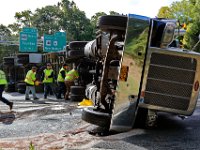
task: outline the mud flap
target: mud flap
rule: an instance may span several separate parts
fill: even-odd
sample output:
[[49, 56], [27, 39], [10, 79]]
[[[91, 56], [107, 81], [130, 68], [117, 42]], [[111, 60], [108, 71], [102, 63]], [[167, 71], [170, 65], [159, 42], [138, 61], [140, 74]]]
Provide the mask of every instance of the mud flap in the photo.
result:
[[137, 107], [137, 105], [136, 100], [134, 101], [129, 103], [129, 106], [126, 107], [119, 112], [113, 116], [112, 120], [112, 124], [110, 129], [111, 131], [114, 130], [112, 131], [124, 132], [132, 129], [134, 125], [135, 119], [136, 119], [135, 115]]

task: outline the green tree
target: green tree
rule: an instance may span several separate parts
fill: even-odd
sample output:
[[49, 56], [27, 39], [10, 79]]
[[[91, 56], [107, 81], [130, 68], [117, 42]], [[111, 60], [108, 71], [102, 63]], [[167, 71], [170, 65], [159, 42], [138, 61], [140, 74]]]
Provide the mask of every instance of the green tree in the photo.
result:
[[14, 24], [9, 24], [8, 27], [12, 32], [12, 34], [15, 34], [13, 33], [18, 34], [21, 29], [20, 25], [21, 26], [19, 23], [12, 23]]
[[192, 10], [194, 5], [187, 0], [184, 0], [180, 1], [174, 2], [169, 6], [171, 7], [165, 6], [164, 6], [160, 8], [157, 16], [160, 18], [167, 18], [176, 19], [180, 21], [182, 23], [188, 23], [192, 20], [191, 19], [193, 16]]
[[9, 39], [9, 38], [11, 35], [11, 31], [8, 29], [10, 28], [8, 28], [2, 24], [0, 24], [0, 39], [1, 41]]
[[[200, 32], [200, 14], [199, 16], [200, 8], [200, 0], [196, 0], [196, 3], [193, 2], [194, 6], [192, 12], [194, 17], [193, 18], [193, 22], [188, 25], [186, 34], [184, 39], [184, 43], [185, 47], [190, 48], [188, 49], [192, 49], [196, 43], [197, 43], [199, 39], [198, 39]], [[200, 44], [193, 50], [200, 52]]]
[[117, 12], [113, 11], [109, 11], [109, 14], [112, 15], [121, 15]]
[[33, 26], [37, 28], [39, 32], [39, 36], [41, 36], [45, 33], [48, 34], [48, 33], [50, 34], [60, 30], [60, 23], [59, 25], [61, 18], [61, 11], [59, 7], [55, 5], [53, 6], [48, 6], [41, 8], [42, 9], [37, 8], [32, 18], [33, 20]]
[[18, 24], [22, 26], [20, 27], [31, 27], [33, 23], [32, 24], [33, 19], [32, 18], [33, 14], [32, 11], [28, 10], [27, 10], [20, 12], [16, 12], [14, 18], [15, 16], [15, 20], [16, 19]]
[[69, 41], [74, 40], [92, 40], [93, 36], [93, 28], [91, 24], [90, 25], [90, 20], [86, 17], [85, 12], [80, 10], [79, 9], [73, 1], [71, 2], [68, 0], [62, 0], [61, 3], [59, 3], [60, 8], [61, 6], [62, 14], [61, 16], [62, 18], [60, 22], [62, 29], [63, 29], [68, 32], [67, 33]]
[[[200, 8], [200, 0], [181, 0], [183, 1], [174, 2], [171, 4], [169, 8], [165, 7], [163, 7], [159, 10], [158, 15], [159, 17], [177, 19], [180, 23], [182, 25], [185, 23], [187, 27], [186, 33], [183, 40], [184, 48], [192, 49], [192, 48], [196, 43], [198, 40], [198, 36], [200, 33], [200, 14], [199, 16]], [[199, 46], [194, 50], [199, 51]]]
[[17, 46], [13, 44], [16, 44], [14, 40], [13, 42], [12, 34], [11, 30], [8, 27], [1, 24], [0, 25], [0, 63], [2, 63], [3, 57], [8, 56], [14, 53], [18, 47], [15, 47]]
[[157, 16], [159, 18], [171, 18], [172, 14], [171, 16], [171, 11], [169, 7], [168, 6], [164, 6], [160, 8]]

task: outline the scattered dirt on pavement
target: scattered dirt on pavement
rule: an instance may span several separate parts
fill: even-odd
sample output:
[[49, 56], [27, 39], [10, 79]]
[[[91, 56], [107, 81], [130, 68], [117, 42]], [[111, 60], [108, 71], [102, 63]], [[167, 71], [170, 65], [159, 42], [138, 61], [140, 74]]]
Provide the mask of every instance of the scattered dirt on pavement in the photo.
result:
[[30, 137], [16, 138], [10, 138], [4, 139], [0, 141], [0, 148], [9, 149], [25, 150], [29, 149], [29, 148], [32, 142], [32, 146], [37, 150], [53, 150], [72, 149], [80, 149], [88, 148], [87, 144], [88, 145], [89, 145], [95, 141], [95, 139], [97, 139], [100, 137], [96, 137], [89, 134], [87, 130], [89, 126], [89, 124], [86, 124], [82, 126], [82, 127], [72, 131], [60, 132], [61, 133], [52, 134], [48, 133]]

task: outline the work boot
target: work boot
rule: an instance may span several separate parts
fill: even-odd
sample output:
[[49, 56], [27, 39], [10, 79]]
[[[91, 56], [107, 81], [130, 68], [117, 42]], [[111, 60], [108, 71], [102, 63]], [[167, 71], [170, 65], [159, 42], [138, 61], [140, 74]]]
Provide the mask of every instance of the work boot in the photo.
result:
[[11, 111], [13, 107], [13, 102], [10, 102], [9, 107]]

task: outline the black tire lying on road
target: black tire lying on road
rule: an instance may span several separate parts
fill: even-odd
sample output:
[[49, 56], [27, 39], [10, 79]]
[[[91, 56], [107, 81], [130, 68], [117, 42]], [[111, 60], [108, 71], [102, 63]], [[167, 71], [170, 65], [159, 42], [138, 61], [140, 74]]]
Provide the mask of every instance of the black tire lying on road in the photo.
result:
[[19, 54], [18, 53], [17, 58], [28, 58], [29, 60], [29, 54]]
[[84, 50], [85, 45], [89, 42], [87, 41], [73, 41], [69, 43], [69, 49], [74, 50]]
[[71, 86], [71, 89], [70, 87], [71, 94], [76, 95], [85, 95], [85, 87], [81, 86]]
[[26, 87], [26, 83], [17, 83], [17, 92], [23, 94], [25, 93]]
[[82, 120], [83, 120], [89, 123], [102, 127], [108, 128], [110, 127], [111, 119], [112, 114], [111, 116], [111, 114], [99, 111], [98, 112], [95, 108], [87, 107], [89, 108], [84, 108], [82, 112]]
[[5, 89], [6, 92], [15, 92], [15, 83], [8, 83], [7, 87]]
[[25, 94], [26, 89], [17, 89], [17, 91], [18, 93]]
[[108, 15], [106, 16], [102, 16], [98, 19], [97, 23], [97, 27], [102, 30], [108, 31], [109, 30], [120, 30], [124, 31], [126, 30], [127, 22], [127, 17], [125, 16], [118, 16]]
[[4, 63], [10, 64], [14, 64], [14, 58], [12, 57], [4, 57], [3, 60]]
[[85, 95], [70, 95], [70, 100], [73, 101], [79, 102], [83, 100], [85, 97]]
[[8, 62], [10, 63], [7, 62], [3, 62], [3, 65], [6, 66], [13, 66], [15, 64], [13, 63]]

